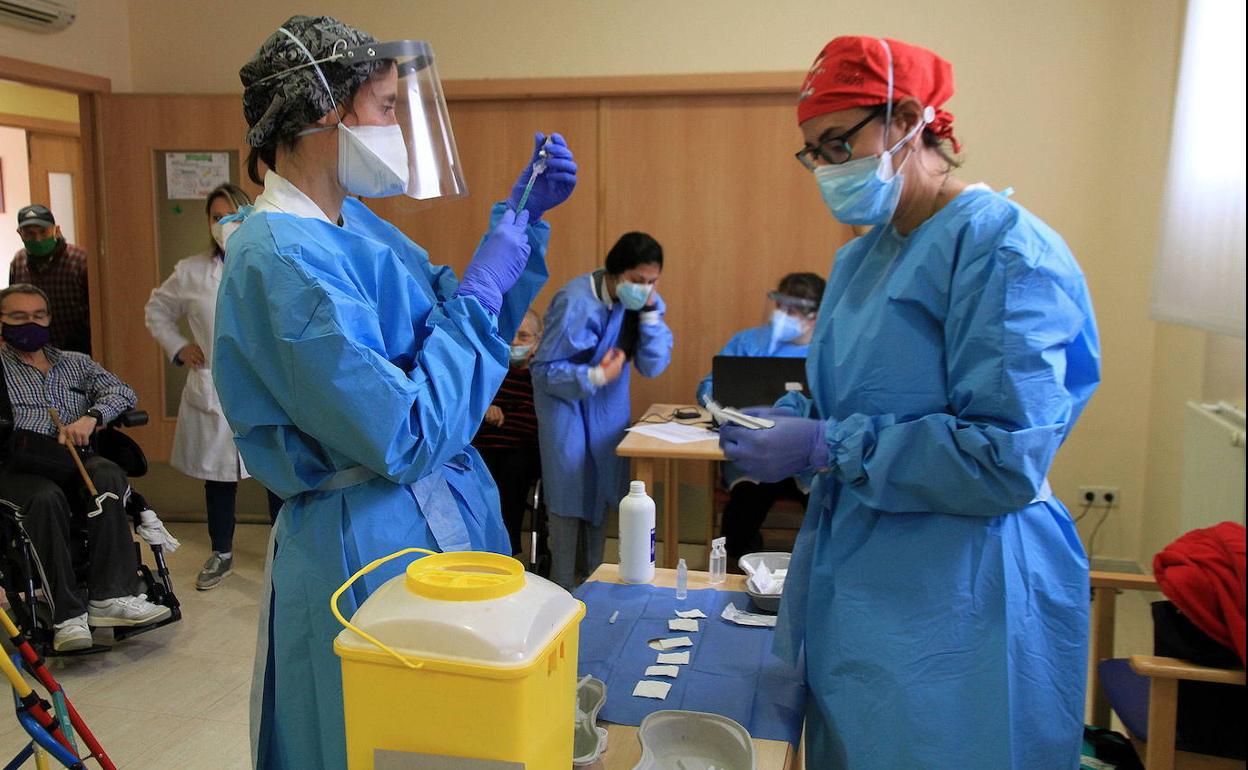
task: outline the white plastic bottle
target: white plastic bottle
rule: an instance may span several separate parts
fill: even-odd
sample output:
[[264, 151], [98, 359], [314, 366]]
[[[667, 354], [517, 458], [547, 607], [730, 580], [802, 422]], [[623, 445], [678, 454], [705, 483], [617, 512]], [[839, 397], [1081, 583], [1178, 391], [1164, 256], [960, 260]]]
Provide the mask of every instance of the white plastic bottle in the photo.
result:
[[726, 579], [726, 541], [724, 537], [712, 539], [712, 546], [709, 561], [709, 584], [714, 585], [724, 583]]
[[630, 483], [630, 493], [621, 500], [619, 507], [619, 578], [627, 583], [648, 583], [653, 581], [655, 568], [655, 502], [646, 494], [644, 482], [635, 480]]

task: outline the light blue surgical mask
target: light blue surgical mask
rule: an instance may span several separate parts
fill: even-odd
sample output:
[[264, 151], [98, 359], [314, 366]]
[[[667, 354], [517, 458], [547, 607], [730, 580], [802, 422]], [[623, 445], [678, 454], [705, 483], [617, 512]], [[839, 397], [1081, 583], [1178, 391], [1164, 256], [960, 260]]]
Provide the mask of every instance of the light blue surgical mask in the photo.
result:
[[800, 320], [778, 309], [773, 312], [770, 324], [770, 347], [773, 352], [781, 343], [788, 343], [801, 336], [805, 330]]
[[892, 148], [879, 155], [874, 155], [848, 161], [844, 164], [820, 166], [813, 172], [826, 206], [839, 221], [848, 225], [878, 225], [892, 221], [904, 184], [904, 176], [901, 171], [914, 153], [910, 153], [895, 172], [892, 163], [893, 154], [911, 140], [924, 124], [920, 122]]
[[[904, 184], [904, 177], [901, 171], [913, 155], [913, 150], [895, 171], [892, 164], [893, 156], [935, 117], [934, 107], [929, 106], [924, 109], [922, 118], [902, 139], [879, 155], [874, 155], [852, 160], [842, 164], [817, 167], [813, 173], [825, 203], [833, 215], [841, 222], [848, 225], [878, 225], [890, 222], [896, 210]], [[891, 126], [894, 85], [893, 57], [887, 41], [880, 39], [880, 43], [885, 50], [888, 63], [888, 78], [885, 117], [885, 143]]]
[[513, 366], [523, 364], [526, 360], [533, 345], [511, 345], [509, 355], [510, 362]]
[[636, 311], [641, 309], [645, 306], [651, 291], [651, 285], [621, 281], [616, 287], [616, 295], [626, 309]]

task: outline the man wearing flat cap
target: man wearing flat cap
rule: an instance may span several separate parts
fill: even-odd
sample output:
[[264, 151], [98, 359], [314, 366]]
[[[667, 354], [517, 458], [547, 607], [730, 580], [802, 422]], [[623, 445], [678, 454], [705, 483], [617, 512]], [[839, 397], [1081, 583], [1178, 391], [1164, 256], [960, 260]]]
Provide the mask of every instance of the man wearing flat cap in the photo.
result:
[[32, 284], [45, 292], [50, 300], [51, 320], [51, 345], [56, 348], [91, 354], [91, 343], [87, 269], [87, 251], [65, 240], [52, 212], [42, 204], [33, 204], [19, 209], [16, 228], [25, 246], [18, 251], [10, 265], [9, 284]]

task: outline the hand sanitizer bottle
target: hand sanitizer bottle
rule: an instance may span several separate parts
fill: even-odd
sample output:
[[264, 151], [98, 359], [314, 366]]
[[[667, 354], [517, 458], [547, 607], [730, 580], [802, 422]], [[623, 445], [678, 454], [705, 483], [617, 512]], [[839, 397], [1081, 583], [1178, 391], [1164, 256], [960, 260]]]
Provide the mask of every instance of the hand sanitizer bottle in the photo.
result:
[[709, 584], [714, 585], [724, 583], [726, 579], [726, 542], [724, 537], [712, 539], [712, 545], [709, 562]]

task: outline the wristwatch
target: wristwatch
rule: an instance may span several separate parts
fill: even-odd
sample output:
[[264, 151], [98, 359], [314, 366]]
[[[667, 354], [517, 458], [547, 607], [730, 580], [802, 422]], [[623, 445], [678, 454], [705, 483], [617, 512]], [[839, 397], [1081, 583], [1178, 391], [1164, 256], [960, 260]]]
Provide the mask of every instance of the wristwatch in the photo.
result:
[[97, 427], [102, 427], [105, 422], [103, 415], [97, 408], [91, 408], [86, 411], [85, 416], [89, 416], [95, 419], [97, 423]]

